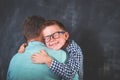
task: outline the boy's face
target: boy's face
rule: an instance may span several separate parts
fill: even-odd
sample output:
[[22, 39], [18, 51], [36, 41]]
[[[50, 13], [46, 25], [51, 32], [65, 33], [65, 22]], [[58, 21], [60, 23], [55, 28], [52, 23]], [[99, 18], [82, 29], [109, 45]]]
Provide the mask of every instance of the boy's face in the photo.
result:
[[69, 36], [68, 32], [66, 32], [61, 29], [60, 29], [58, 25], [50, 25], [52, 26], [48, 26], [42, 31], [44, 32], [42, 32], [44, 37], [46, 46], [52, 49], [56, 50], [60, 49], [65, 45], [66, 41], [67, 40]]

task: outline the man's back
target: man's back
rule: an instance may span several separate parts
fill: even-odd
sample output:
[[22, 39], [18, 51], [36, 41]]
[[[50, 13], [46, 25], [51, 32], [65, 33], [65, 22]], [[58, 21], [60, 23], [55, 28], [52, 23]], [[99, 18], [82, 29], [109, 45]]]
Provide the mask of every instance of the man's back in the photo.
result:
[[32, 54], [40, 51], [41, 50], [45, 50], [48, 54], [48, 55], [52, 56], [52, 57], [60, 62], [63, 62], [64, 63], [66, 59], [66, 53], [63, 51], [62, 50], [54, 51], [45, 47], [45, 45], [39, 42], [35, 41], [31, 42], [30, 42], [26, 48], [25, 52], [23, 54], [19, 54], [19, 53], [14, 56], [11, 61], [10, 64], [7, 77], [7, 80], [58, 80], [58, 77], [52, 73], [49, 69], [47, 65], [43, 64], [33, 64], [31, 60], [31, 56]]

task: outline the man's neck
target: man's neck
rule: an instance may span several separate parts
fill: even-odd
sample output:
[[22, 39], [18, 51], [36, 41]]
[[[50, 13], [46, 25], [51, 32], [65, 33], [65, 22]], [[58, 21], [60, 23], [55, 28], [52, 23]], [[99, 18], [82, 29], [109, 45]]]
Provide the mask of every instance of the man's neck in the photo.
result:
[[27, 40], [27, 42], [31, 42], [36, 41], [42, 42], [43, 41], [39, 38], [35, 38]]

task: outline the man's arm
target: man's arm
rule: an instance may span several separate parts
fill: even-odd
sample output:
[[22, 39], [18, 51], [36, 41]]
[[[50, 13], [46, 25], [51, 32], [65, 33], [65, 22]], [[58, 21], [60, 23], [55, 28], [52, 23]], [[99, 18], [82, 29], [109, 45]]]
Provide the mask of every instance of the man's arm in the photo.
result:
[[12, 77], [10, 77], [14, 75], [10, 72], [13, 72], [14, 61], [14, 57], [15, 57], [14, 55], [10, 61], [7, 73], [6, 80], [12, 80]]
[[10, 80], [10, 73], [9, 68], [7, 74], [7, 79], [5, 80]]

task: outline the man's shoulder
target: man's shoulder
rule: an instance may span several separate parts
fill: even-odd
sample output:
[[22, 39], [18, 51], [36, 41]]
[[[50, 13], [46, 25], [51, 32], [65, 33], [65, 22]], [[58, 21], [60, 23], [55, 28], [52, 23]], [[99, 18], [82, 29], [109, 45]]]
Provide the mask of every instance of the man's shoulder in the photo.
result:
[[66, 57], [66, 52], [62, 50], [54, 50], [47, 48], [46, 53], [47, 51], [48, 55], [60, 62], [65, 62], [67, 55]]
[[23, 54], [21, 53], [17, 53], [13, 55], [12, 59], [16, 59], [14, 58], [19, 57], [20, 54]]
[[10, 64], [15, 64], [15, 62], [20, 58], [18, 57], [22, 57], [18, 55], [20, 55], [20, 53], [17, 53], [13, 55], [10, 61]]
[[54, 50], [50, 48], [46, 47], [44, 47], [46, 50], [47, 51], [55, 53], [57, 52], [58, 53], [62, 53], [60, 52], [65, 53], [65, 51], [61, 49], [57, 50]]

